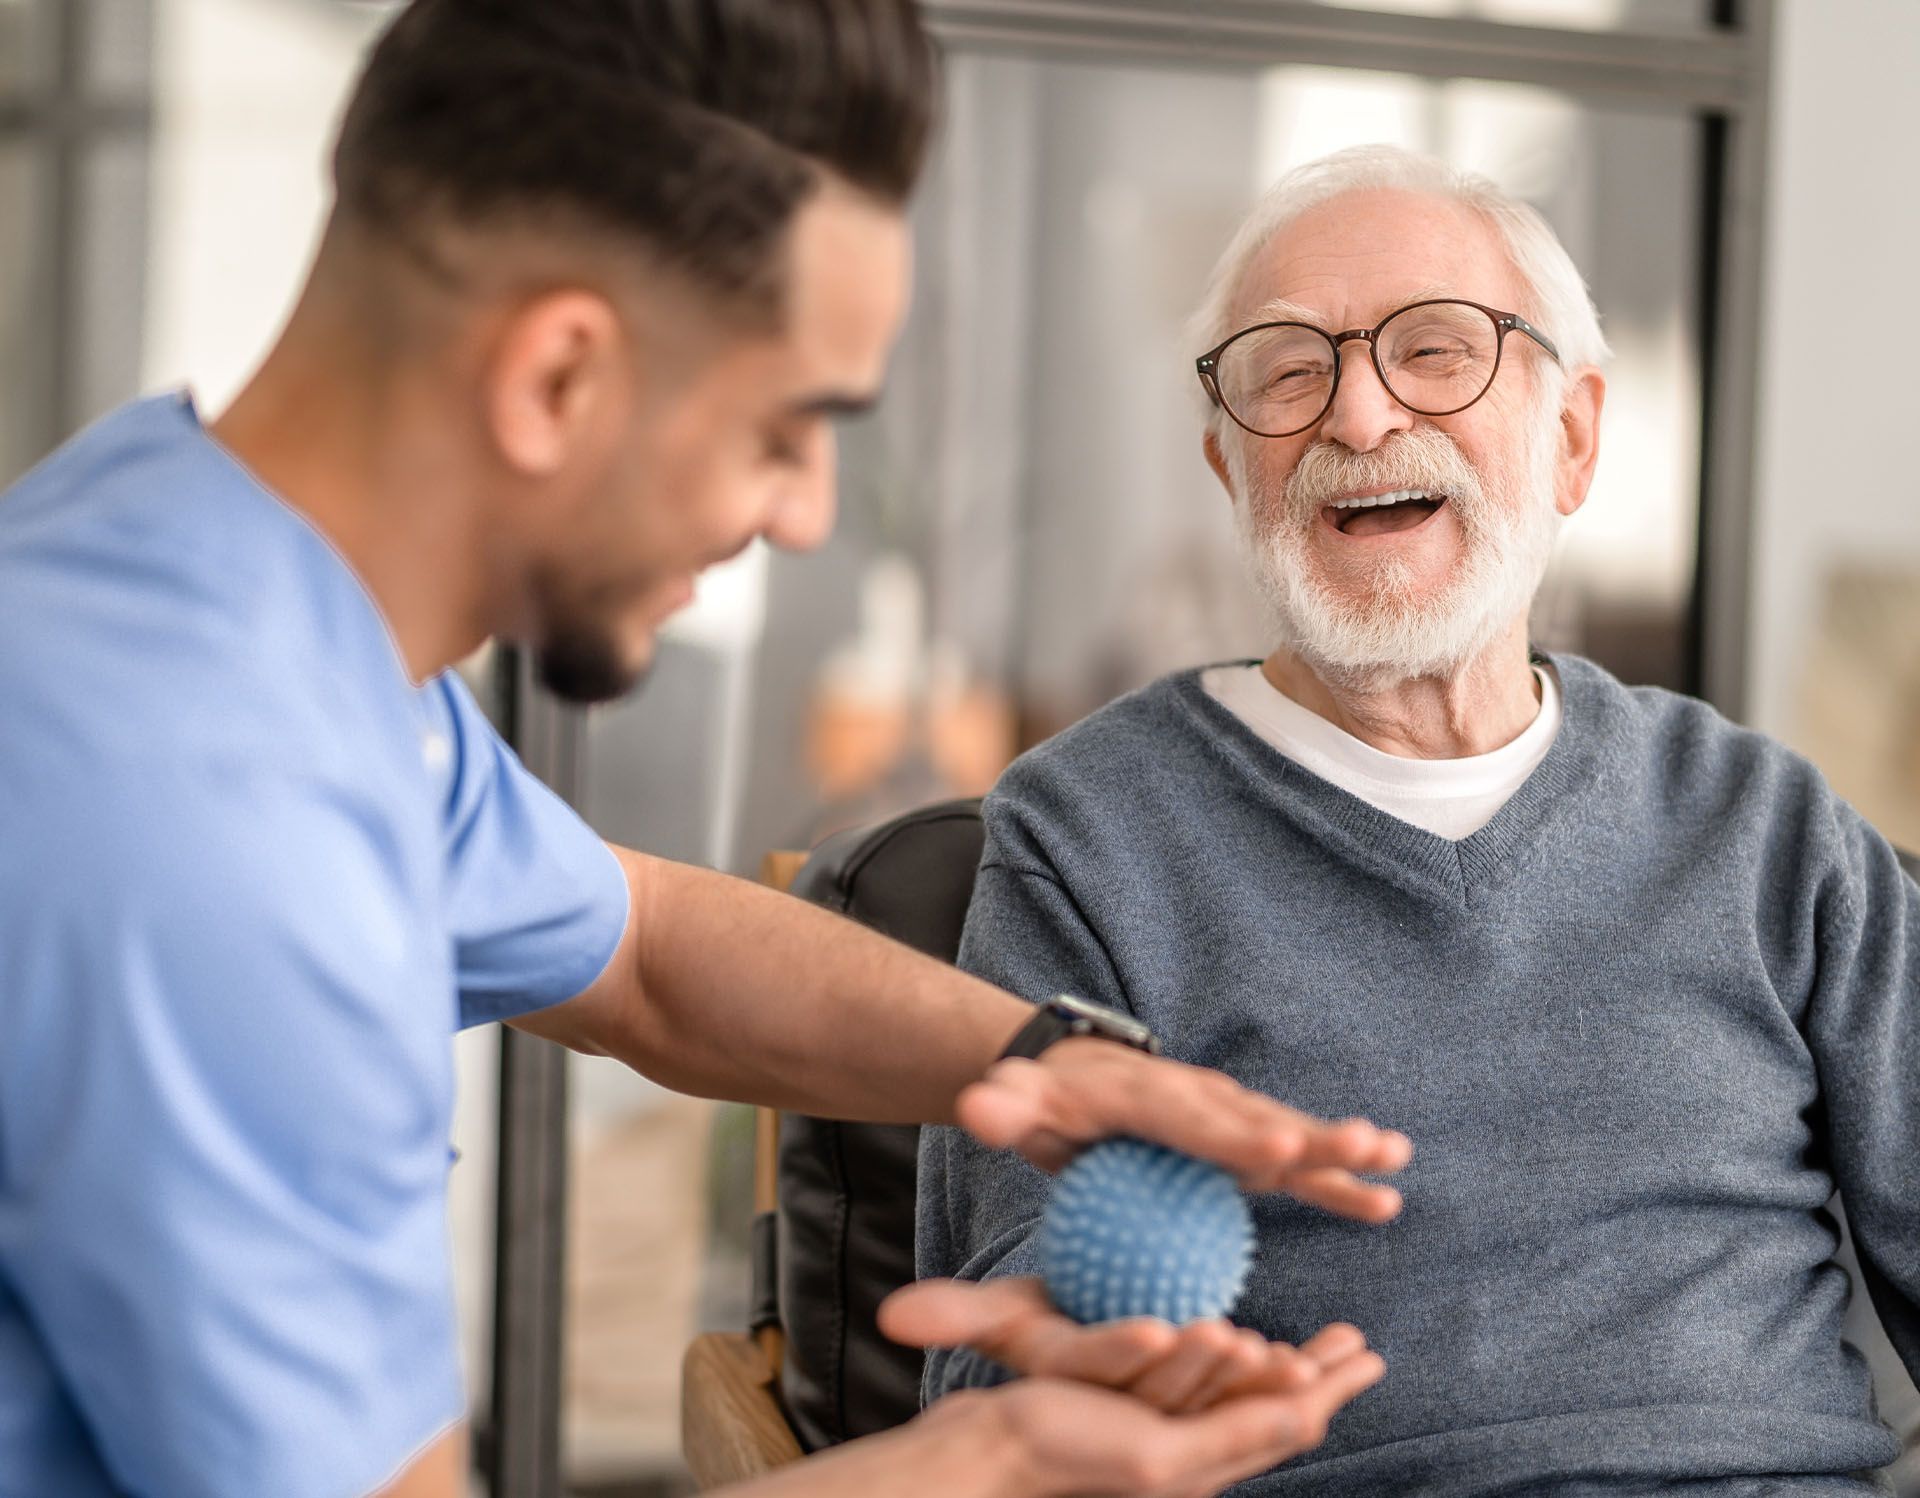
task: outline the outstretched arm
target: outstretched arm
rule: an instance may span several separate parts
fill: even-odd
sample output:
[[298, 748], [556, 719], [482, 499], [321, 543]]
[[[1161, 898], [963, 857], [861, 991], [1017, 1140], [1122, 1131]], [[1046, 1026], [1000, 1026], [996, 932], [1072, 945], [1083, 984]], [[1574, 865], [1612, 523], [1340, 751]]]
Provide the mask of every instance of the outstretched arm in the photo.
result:
[[1031, 1012], [1027, 1004], [1000, 989], [810, 904], [739, 879], [619, 849], [632, 896], [628, 928], [606, 971], [583, 995], [513, 1021], [517, 1026], [589, 1053], [611, 1055], [675, 1090], [835, 1117], [878, 1121], [962, 1123], [995, 1146], [1014, 1149], [1052, 1169], [1085, 1144], [1116, 1134], [1137, 1134], [1218, 1162], [1253, 1190], [1284, 1189], [1364, 1220], [1384, 1220], [1400, 1207], [1393, 1189], [1358, 1181], [1353, 1173], [1397, 1169], [1411, 1151], [1404, 1138], [1358, 1120], [1330, 1125], [1246, 1090], [1222, 1075], [1091, 1040], [1061, 1041], [1036, 1061], [993, 1062]]
[[835, 1498], [851, 1493], [910, 1492], [917, 1498], [1043, 1498], [1071, 1494], [1081, 1498], [1200, 1498], [1319, 1444], [1335, 1411], [1380, 1377], [1384, 1367], [1374, 1353], [1361, 1352], [1337, 1363], [1295, 1393], [1242, 1397], [1195, 1415], [1167, 1416], [1121, 1395], [1053, 1380], [1032, 1380], [993, 1391], [956, 1396], [894, 1431], [846, 1445], [761, 1480], [724, 1490], [730, 1498]]

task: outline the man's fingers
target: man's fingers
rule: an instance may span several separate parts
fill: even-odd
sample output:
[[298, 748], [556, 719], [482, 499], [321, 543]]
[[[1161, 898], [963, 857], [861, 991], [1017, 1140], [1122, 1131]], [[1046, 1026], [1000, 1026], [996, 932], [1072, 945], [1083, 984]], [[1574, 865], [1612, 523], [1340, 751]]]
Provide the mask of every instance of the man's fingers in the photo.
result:
[[1137, 1073], [1113, 1100], [1117, 1115], [1102, 1119], [1102, 1133], [1131, 1133], [1222, 1165], [1245, 1185], [1253, 1185], [1300, 1164], [1317, 1120], [1245, 1089], [1221, 1073], [1164, 1061], [1154, 1066], [1138, 1057]]
[[1269, 1343], [1266, 1366], [1251, 1379], [1223, 1393], [1237, 1395], [1247, 1393], [1289, 1393], [1304, 1387], [1320, 1376], [1320, 1365], [1302, 1355], [1300, 1351], [1284, 1343]]
[[1299, 1200], [1344, 1217], [1377, 1225], [1391, 1220], [1399, 1214], [1404, 1204], [1401, 1194], [1392, 1187], [1361, 1181], [1344, 1169], [1322, 1169], [1292, 1174], [1278, 1188]]
[[1318, 1121], [1298, 1162], [1300, 1168], [1335, 1166], [1363, 1173], [1392, 1173], [1411, 1163], [1413, 1144], [1406, 1134], [1380, 1127], [1361, 1117], [1335, 1121]]
[[1360, 1351], [1324, 1370], [1321, 1377], [1306, 1389], [1290, 1397], [1300, 1402], [1307, 1411], [1316, 1412], [1322, 1425], [1349, 1402], [1384, 1377], [1387, 1365], [1377, 1352]]
[[1168, 1323], [1147, 1318], [1136, 1318], [1086, 1327], [1068, 1323], [1035, 1334], [1017, 1355], [1024, 1359], [1018, 1366], [1031, 1375], [1057, 1377], [1119, 1390], [1129, 1389], [1150, 1369], [1167, 1359], [1180, 1347], [1179, 1332]]
[[1299, 1158], [1303, 1115], [1245, 1090], [1220, 1073], [1150, 1056], [1100, 1040], [1070, 1039], [1055, 1044], [1040, 1060], [1002, 1060], [960, 1095], [955, 1108], [960, 1122], [990, 1147], [1018, 1149], [1042, 1165], [1029, 1137], [1040, 1132], [1079, 1147], [1119, 1133], [1151, 1139], [1219, 1163], [1236, 1172], [1274, 1170]]
[[1374, 1173], [1393, 1173], [1405, 1168], [1411, 1163], [1415, 1152], [1412, 1139], [1399, 1130], [1384, 1130], [1380, 1146], [1381, 1152], [1374, 1164], [1365, 1168]]
[[1154, 1069], [1153, 1093], [1137, 1092], [1131, 1103], [1132, 1112], [1149, 1116], [1153, 1123], [1125, 1129], [1225, 1165], [1248, 1190], [1284, 1189], [1288, 1179], [1301, 1172], [1332, 1168], [1364, 1173], [1391, 1173], [1411, 1160], [1412, 1145], [1407, 1136], [1358, 1118], [1329, 1123], [1248, 1090], [1219, 1073], [1169, 1065]]
[[1170, 1417], [1157, 1435], [1164, 1446], [1159, 1454], [1170, 1470], [1205, 1475], [1190, 1487], [1183, 1483], [1176, 1491], [1213, 1492], [1320, 1444], [1335, 1411], [1385, 1374], [1385, 1363], [1373, 1352], [1358, 1354], [1304, 1392], [1281, 1396], [1257, 1395], [1232, 1399], [1197, 1414]]
[[1232, 1393], [1262, 1386], [1277, 1392], [1281, 1390], [1284, 1371], [1298, 1362], [1297, 1354], [1283, 1344], [1273, 1344], [1249, 1328], [1231, 1328], [1232, 1344], [1215, 1361], [1204, 1377], [1196, 1382], [1176, 1409], [1183, 1413], [1206, 1410]]
[[1299, 1165], [1315, 1120], [1279, 1102], [1246, 1090], [1226, 1075], [1187, 1066], [1166, 1065], [1143, 1071], [1127, 1100], [1132, 1120], [1116, 1127], [1224, 1166], [1246, 1188]]
[[1342, 1174], [1393, 1174], [1411, 1162], [1413, 1147], [1410, 1139], [1398, 1131], [1383, 1129], [1363, 1119], [1349, 1119], [1331, 1123], [1308, 1118], [1303, 1126], [1302, 1143], [1296, 1157], [1281, 1168], [1244, 1183], [1250, 1189], [1279, 1189], [1293, 1192], [1295, 1180], [1327, 1171]]
[[[1331, 1421], [1340, 1409], [1383, 1377], [1387, 1367], [1378, 1354], [1368, 1351], [1357, 1354], [1298, 1393], [1281, 1396], [1257, 1395], [1229, 1401], [1207, 1415], [1185, 1417], [1189, 1420], [1220, 1418], [1230, 1431], [1247, 1430], [1254, 1438], [1238, 1449], [1227, 1451], [1186, 1491], [1210, 1495], [1238, 1481], [1316, 1447], [1324, 1441]], [[1250, 1415], [1246, 1426], [1225, 1419], [1244, 1409], [1259, 1411], [1265, 1418], [1257, 1424]], [[1266, 1438], [1264, 1446], [1258, 1440], [1263, 1431]]]
[[1263, 1394], [1281, 1394], [1301, 1391], [1318, 1382], [1326, 1371], [1367, 1350], [1364, 1334], [1348, 1323], [1332, 1323], [1296, 1349], [1283, 1342], [1269, 1342], [1250, 1329], [1239, 1329], [1239, 1337], [1260, 1355], [1253, 1369], [1233, 1378], [1223, 1378], [1196, 1393], [1188, 1407], [1198, 1411], [1224, 1399]]
[[904, 1287], [883, 1301], [877, 1318], [882, 1331], [893, 1340], [912, 1346], [967, 1346], [1021, 1374], [1060, 1377], [1112, 1387], [1124, 1387], [1175, 1344], [1178, 1333], [1165, 1322], [1140, 1317], [1083, 1328], [1050, 1306], [1040, 1282], [1031, 1278], [1007, 1278], [978, 1283], [933, 1279]]
[[1221, 1320], [1199, 1321], [1177, 1329], [1160, 1320], [1139, 1318], [1083, 1327], [1052, 1308], [1039, 1280], [1021, 1276], [978, 1283], [950, 1280], [926, 1280], [895, 1291], [879, 1306], [879, 1326], [892, 1340], [918, 1347], [967, 1346], [1020, 1374], [1123, 1390], [1161, 1411], [1176, 1412], [1204, 1409], [1231, 1395], [1301, 1391], [1366, 1347], [1360, 1332], [1342, 1323], [1323, 1329], [1297, 1351]]
[[1060, 1169], [1081, 1147], [1120, 1133], [1149, 1139], [1222, 1165], [1248, 1190], [1282, 1189], [1333, 1212], [1371, 1222], [1385, 1221], [1400, 1210], [1398, 1192], [1354, 1179], [1355, 1173], [1385, 1173], [1400, 1169], [1412, 1156], [1408, 1137], [1357, 1118], [1327, 1123], [1241, 1087], [1222, 1073], [1145, 1055], [1099, 1040], [1071, 1039], [1057, 1043], [1039, 1060], [1016, 1059], [999, 1063], [960, 1095], [956, 1107], [958, 1121], [990, 1147], [1015, 1149], [1044, 1169]]
[[1179, 1328], [1172, 1348], [1144, 1368], [1125, 1388], [1134, 1396], [1162, 1411], [1177, 1412], [1187, 1409], [1201, 1386], [1210, 1382], [1224, 1362], [1238, 1368], [1242, 1353], [1237, 1331], [1228, 1322], [1213, 1319], [1191, 1322]]
[[[1230, 1397], [1198, 1414], [1164, 1414], [1129, 1395], [1050, 1377], [1022, 1379], [978, 1397], [996, 1400], [1003, 1436], [1014, 1441], [1041, 1470], [1074, 1477], [1075, 1491], [1153, 1494], [1155, 1498], [1201, 1498], [1320, 1444], [1338, 1408], [1384, 1374], [1384, 1361], [1364, 1349], [1326, 1371], [1309, 1373], [1309, 1385], [1296, 1393]], [[1217, 1334], [1217, 1327], [1198, 1336], [1203, 1342]]]
[[1300, 1345], [1298, 1352], [1301, 1357], [1323, 1371], [1345, 1361], [1366, 1348], [1365, 1337], [1359, 1329], [1347, 1323], [1330, 1323]]
[[931, 1279], [905, 1286], [889, 1295], [878, 1308], [877, 1321], [883, 1333], [896, 1342], [915, 1347], [943, 1347], [978, 1344], [980, 1339], [1003, 1335], [1011, 1321], [1046, 1309], [1045, 1295], [1035, 1280], [1008, 1278], [977, 1284], [946, 1279]]

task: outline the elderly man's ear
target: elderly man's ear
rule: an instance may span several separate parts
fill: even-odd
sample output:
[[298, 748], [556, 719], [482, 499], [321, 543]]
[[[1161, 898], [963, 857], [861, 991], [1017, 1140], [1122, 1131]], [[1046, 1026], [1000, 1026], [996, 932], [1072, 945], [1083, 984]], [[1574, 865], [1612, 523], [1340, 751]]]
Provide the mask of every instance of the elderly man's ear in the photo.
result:
[[1233, 487], [1219, 433], [1209, 426], [1203, 437], [1203, 451], [1208, 464], [1231, 499], [1233, 495]]
[[1576, 372], [1568, 382], [1561, 415], [1560, 449], [1556, 472], [1556, 507], [1563, 516], [1570, 516], [1579, 509], [1587, 497], [1599, 451], [1599, 428], [1606, 387], [1603, 373], [1590, 366]]

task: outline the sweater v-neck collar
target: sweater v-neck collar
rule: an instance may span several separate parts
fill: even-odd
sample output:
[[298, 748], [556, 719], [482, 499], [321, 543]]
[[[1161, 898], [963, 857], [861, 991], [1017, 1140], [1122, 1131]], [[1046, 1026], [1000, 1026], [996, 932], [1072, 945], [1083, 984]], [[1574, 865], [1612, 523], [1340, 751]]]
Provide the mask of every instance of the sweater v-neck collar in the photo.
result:
[[1487, 825], [1461, 840], [1446, 839], [1398, 818], [1317, 775], [1282, 753], [1204, 689], [1201, 666], [1172, 678], [1176, 700], [1207, 743], [1253, 791], [1267, 795], [1281, 813], [1331, 849], [1394, 881], [1422, 892], [1469, 904], [1501, 885], [1574, 809], [1581, 795], [1594, 785], [1604, 766], [1603, 744], [1613, 736], [1619, 711], [1616, 686], [1602, 670], [1578, 656], [1543, 656], [1559, 676], [1564, 716], [1555, 742], [1539, 765]]

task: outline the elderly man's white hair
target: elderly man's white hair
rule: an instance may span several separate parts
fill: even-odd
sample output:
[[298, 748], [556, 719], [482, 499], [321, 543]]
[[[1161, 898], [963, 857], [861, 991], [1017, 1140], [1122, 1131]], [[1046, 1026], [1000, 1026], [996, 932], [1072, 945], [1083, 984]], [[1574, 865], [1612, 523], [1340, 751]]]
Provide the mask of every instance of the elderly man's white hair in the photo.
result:
[[[1584, 280], [1545, 219], [1532, 207], [1507, 195], [1489, 179], [1434, 158], [1388, 144], [1351, 147], [1295, 168], [1279, 178], [1250, 212], [1217, 264], [1203, 302], [1191, 325], [1193, 352], [1214, 347], [1232, 333], [1235, 301], [1247, 268], [1280, 230], [1310, 209], [1350, 192], [1386, 188], [1426, 194], [1463, 203], [1482, 215], [1496, 230], [1522, 283], [1525, 303], [1513, 309], [1545, 332], [1558, 346], [1565, 371], [1603, 363], [1609, 351]], [[1218, 430], [1224, 414], [1212, 407], [1208, 420]], [[1557, 379], [1545, 387], [1557, 397], [1561, 382]]]

